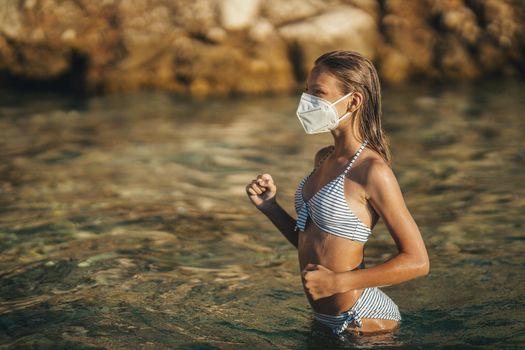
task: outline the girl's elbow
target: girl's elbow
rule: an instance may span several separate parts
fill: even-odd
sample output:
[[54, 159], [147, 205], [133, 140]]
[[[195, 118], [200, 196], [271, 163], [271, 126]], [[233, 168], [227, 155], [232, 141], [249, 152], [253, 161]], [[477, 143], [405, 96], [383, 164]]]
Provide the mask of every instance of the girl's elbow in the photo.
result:
[[430, 265], [429, 260], [427, 255], [422, 257], [420, 256], [412, 255], [408, 261], [406, 266], [406, 270], [409, 271], [410, 279], [416, 278], [428, 275], [430, 269]]
[[420, 259], [415, 265], [416, 277], [420, 277], [428, 275], [430, 270], [430, 263], [428, 257], [428, 256], [423, 259]]

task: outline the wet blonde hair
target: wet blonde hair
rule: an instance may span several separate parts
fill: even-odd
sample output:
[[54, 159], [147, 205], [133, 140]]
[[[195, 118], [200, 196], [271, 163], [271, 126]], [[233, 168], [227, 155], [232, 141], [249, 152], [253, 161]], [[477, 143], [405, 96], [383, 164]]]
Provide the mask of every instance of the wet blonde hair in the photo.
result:
[[352, 91], [359, 91], [364, 97], [362, 107], [357, 115], [357, 123], [361, 136], [368, 141], [367, 147], [375, 150], [385, 161], [392, 168], [392, 157], [390, 149], [389, 139], [382, 128], [381, 121], [382, 113], [380, 84], [376, 69], [373, 64], [369, 59], [358, 53], [353, 51], [332, 51], [324, 54], [316, 59], [314, 69], [321, 66], [327, 70], [332, 74], [341, 82], [343, 93], [347, 94]]

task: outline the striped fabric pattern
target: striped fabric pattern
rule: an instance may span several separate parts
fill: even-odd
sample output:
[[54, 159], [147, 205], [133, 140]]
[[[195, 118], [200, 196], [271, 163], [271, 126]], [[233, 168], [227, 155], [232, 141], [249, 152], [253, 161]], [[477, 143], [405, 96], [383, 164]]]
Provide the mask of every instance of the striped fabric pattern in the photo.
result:
[[362, 318], [379, 319], [387, 319], [400, 321], [402, 319], [398, 307], [391, 298], [386, 295], [382, 290], [377, 287], [365, 288], [353, 307], [339, 315], [330, 315], [319, 313], [314, 311], [314, 319], [326, 326], [332, 329], [332, 332], [337, 335], [343, 332], [352, 321], [357, 327], [362, 327]]
[[368, 140], [365, 140], [355, 154], [347, 166], [344, 172], [324, 186], [307, 201], [303, 197], [303, 188], [306, 181], [319, 166], [315, 167], [310, 174], [303, 178], [298, 187], [295, 194], [295, 208], [298, 215], [296, 223], [296, 230], [304, 231], [309, 217], [322, 231], [344, 238], [365, 243], [371, 234], [371, 229], [360, 220], [352, 211], [349, 207], [344, 194], [344, 183], [345, 177], [349, 170], [368, 142]]

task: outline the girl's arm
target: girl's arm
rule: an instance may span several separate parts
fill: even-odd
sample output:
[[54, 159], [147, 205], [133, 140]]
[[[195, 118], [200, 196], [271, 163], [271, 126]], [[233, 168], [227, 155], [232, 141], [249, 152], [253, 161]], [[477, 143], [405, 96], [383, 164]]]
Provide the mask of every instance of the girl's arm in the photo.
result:
[[376, 286], [386, 286], [401, 283], [428, 274], [430, 264], [426, 248], [420, 232], [406, 205], [398, 182], [391, 168], [383, 162], [374, 161], [370, 167], [366, 190], [369, 196], [368, 200], [383, 220], [396, 244], [399, 253], [382, 264], [369, 268], [338, 273], [336, 283], [340, 292]]
[[263, 206], [258, 208], [262, 213], [266, 215], [277, 228], [295, 248], [298, 248], [298, 232], [295, 230], [296, 220], [291, 217], [276, 201], [274, 201]]
[[269, 218], [272, 222], [294, 247], [298, 248], [298, 232], [295, 231], [296, 220], [294, 219], [277, 203], [276, 198], [277, 188], [272, 178], [269, 174], [257, 175], [259, 176], [246, 186], [246, 191], [249, 198], [254, 205], [258, 209]]
[[[246, 191], [252, 203], [264, 214], [268, 217], [271, 221], [295, 248], [298, 248], [298, 232], [295, 230], [296, 220], [289, 215], [276, 201], [277, 188], [270, 174], [257, 175], [259, 176], [246, 186]], [[330, 152], [334, 146], [332, 145], [321, 149], [316, 153], [313, 166], [317, 166]]]

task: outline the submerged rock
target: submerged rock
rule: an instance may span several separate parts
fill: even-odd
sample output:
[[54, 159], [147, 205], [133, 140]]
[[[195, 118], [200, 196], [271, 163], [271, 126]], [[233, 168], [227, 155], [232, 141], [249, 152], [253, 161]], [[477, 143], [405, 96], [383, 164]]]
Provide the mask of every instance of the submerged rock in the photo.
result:
[[235, 93], [263, 94], [290, 91], [302, 85], [314, 59], [323, 52], [339, 49], [358, 51], [375, 61], [383, 81], [402, 81], [417, 75], [437, 79], [467, 79], [493, 75], [525, 75], [525, 27], [523, 23], [525, 6], [522, 2], [507, 0], [431, 0], [427, 1], [375, 0], [293, 0], [284, 2], [271, 0], [195, 0], [190, 2], [179, 0], [108, 0], [97, 2], [86, 0], [7, 0], [0, 2], [0, 84], [10, 86], [29, 86], [45, 83], [46, 87], [93, 92], [109, 92], [151, 87], [198, 95], [225, 95]]

